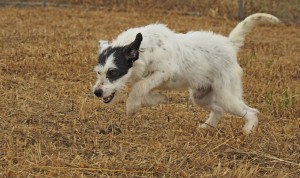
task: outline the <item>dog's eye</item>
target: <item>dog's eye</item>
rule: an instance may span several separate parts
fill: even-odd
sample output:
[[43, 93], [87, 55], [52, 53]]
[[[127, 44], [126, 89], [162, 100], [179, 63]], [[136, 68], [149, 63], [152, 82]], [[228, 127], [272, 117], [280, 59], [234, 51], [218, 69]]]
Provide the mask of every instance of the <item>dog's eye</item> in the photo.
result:
[[118, 70], [114, 69], [112, 69], [107, 72], [107, 76], [108, 78], [111, 77], [116, 77], [114, 76], [118, 75]]
[[102, 74], [98, 71], [97, 74], [100, 75]]

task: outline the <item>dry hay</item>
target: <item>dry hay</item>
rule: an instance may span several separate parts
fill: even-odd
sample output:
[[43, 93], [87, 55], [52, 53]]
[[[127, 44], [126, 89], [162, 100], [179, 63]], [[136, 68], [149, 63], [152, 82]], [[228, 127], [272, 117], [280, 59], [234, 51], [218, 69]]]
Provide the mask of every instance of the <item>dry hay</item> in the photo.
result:
[[[203, 0], [199, 1], [193, 0], [163, 0], [165, 1], [157, 0], [127, 0], [125, 1], [115, 0], [45, 0], [45, 5], [49, 7], [76, 7], [94, 9], [102, 9], [118, 11], [135, 12], [159, 13], [165, 12], [166, 13], [173, 12], [198, 16], [208, 16], [212, 17], [221, 16], [231, 19], [237, 19], [238, 14], [237, 13], [239, 9], [237, 0]], [[286, 1], [278, 0], [253, 0], [249, 1], [243, 1], [243, 11], [246, 16], [258, 12], [264, 12], [269, 13], [281, 18], [286, 23], [296, 23], [300, 26], [300, 7], [299, 0], [284, 0]], [[21, 7], [36, 6], [43, 6], [42, 0], [0, 0], [0, 6], [8, 6], [8, 5]]]
[[300, 177], [300, 109], [299, 104], [300, 68], [299, 64], [300, 48], [299, 29], [292, 26], [279, 25], [275, 26], [263, 25], [257, 28], [248, 36], [245, 46], [239, 56], [239, 62], [245, 71], [244, 80], [245, 100], [252, 106], [257, 108], [261, 111], [259, 127], [256, 132], [248, 136], [241, 134], [243, 123], [241, 118], [227, 115], [222, 119], [218, 128], [207, 131], [197, 128], [198, 124], [205, 121], [208, 112], [194, 106], [189, 101], [187, 92], [168, 92], [168, 104], [143, 109], [133, 118], [127, 118], [124, 110], [126, 93], [114, 107], [105, 105], [91, 93], [91, 88], [96, 78], [92, 70], [96, 62], [98, 39], [111, 39], [124, 29], [135, 26], [139, 26], [159, 21], [167, 24], [178, 32], [203, 29], [211, 30], [227, 35], [236, 23], [222, 18], [210, 18], [186, 16], [175, 14], [133, 13], [102, 11], [91, 11], [76, 9], [18, 9], [2, 8], [0, 12], [0, 91], [1, 95], [0, 108], [0, 177], [7, 177], [164, 177], [266, 177]]

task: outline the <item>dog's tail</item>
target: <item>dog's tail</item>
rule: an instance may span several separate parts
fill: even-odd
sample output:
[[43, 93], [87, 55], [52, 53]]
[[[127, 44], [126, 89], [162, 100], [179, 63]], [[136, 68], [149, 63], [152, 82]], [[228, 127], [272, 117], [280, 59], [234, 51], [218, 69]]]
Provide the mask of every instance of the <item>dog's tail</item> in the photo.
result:
[[240, 47], [242, 47], [244, 44], [245, 35], [257, 24], [259, 24], [265, 22], [276, 23], [280, 22], [280, 20], [274, 16], [269, 14], [263, 13], [257, 13], [249, 16], [241, 22], [233, 29], [229, 35], [229, 38], [232, 43], [234, 46], [236, 51], [239, 51]]

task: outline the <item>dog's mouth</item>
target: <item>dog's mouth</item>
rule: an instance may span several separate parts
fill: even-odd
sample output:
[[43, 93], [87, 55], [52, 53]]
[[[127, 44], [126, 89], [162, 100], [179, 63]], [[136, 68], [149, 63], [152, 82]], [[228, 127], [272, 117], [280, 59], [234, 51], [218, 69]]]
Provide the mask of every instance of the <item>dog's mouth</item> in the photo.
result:
[[103, 97], [103, 102], [106, 103], [106, 104], [111, 102], [114, 97], [116, 92], [113, 92], [112, 94], [106, 97]]

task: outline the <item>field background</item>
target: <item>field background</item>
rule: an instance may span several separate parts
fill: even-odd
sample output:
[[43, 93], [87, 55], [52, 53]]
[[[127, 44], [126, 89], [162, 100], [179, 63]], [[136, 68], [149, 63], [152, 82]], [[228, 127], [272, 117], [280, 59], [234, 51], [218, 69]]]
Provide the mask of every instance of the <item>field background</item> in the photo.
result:
[[[34, 7], [26, 8], [0, 7], [0, 177], [244, 177], [300, 177], [300, 31], [298, 26], [299, 14], [299, 1], [260, 1], [261, 5], [257, 4], [257, 0], [245, 2], [245, 15], [260, 11], [270, 12], [280, 17], [285, 23], [277, 25], [261, 25], [253, 30], [247, 37], [245, 45], [239, 54], [239, 62], [244, 70], [243, 82], [245, 99], [250, 106], [257, 108], [261, 111], [258, 129], [252, 135], [244, 135], [241, 131], [244, 121], [240, 118], [225, 114], [217, 128], [206, 130], [198, 129], [198, 124], [204, 122], [208, 116], [208, 112], [191, 104], [187, 92], [168, 92], [168, 103], [153, 107], [144, 108], [133, 118], [128, 118], [125, 113], [126, 91], [116, 105], [105, 105], [91, 93], [91, 88], [95, 81], [96, 76], [93, 71], [96, 61], [98, 48], [97, 43], [99, 39], [112, 39], [123, 30], [156, 22], [166, 23], [172, 29], [178, 32], [204, 29], [227, 35], [236, 24], [237, 5], [232, 1], [204, 1], [200, 4], [190, 0], [185, 3], [168, 0], [161, 4], [160, 1], [146, 1], [130, 0], [125, 3], [115, 1], [99, 1], [99, 7], [87, 1], [66, 1], [73, 6], [66, 8], [50, 6], [46, 8]], [[228, 2], [235, 6], [226, 6]]]
[[163, 0], [165, 1], [159, 0], [96, 0], [98, 1], [90, 0], [0, 0], [0, 6], [11, 5], [21, 7], [35, 6], [66, 7], [76, 7], [101, 10], [109, 10], [130, 12], [135, 11], [152, 13], [161, 12], [168, 12], [166, 13], [174, 12], [187, 15], [200, 16], [206, 16], [213, 17], [220, 16], [231, 19], [237, 19], [239, 7], [237, 1], [242, 1], [244, 16], [257, 12], [264, 12], [269, 13], [281, 18], [281, 21], [300, 24], [300, 4], [299, 0], [223, 0]]

